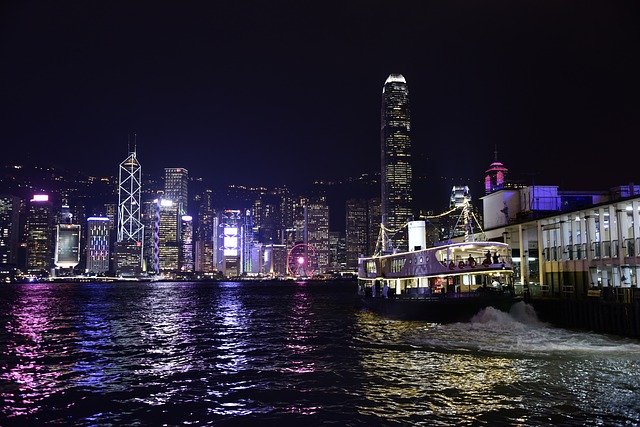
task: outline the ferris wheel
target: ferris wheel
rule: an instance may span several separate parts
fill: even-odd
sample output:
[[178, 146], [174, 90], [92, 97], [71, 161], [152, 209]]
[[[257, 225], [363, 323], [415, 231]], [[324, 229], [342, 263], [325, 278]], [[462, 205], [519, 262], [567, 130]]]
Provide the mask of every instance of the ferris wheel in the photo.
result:
[[292, 247], [289, 252], [287, 258], [287, 274], [292, 277], [313, 277], [314, 272], [318, 270], [318, 254], [316, 249], [312, 245], [300, 243]]

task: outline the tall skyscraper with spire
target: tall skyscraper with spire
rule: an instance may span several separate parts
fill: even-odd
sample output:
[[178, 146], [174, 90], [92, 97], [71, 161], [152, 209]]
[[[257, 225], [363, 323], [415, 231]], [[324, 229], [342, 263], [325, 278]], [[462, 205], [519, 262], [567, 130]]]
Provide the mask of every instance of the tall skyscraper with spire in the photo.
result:
[[119, 166], [118, 215], [116, 258], [116, 273], [125, 276], [132, 276], [139, 275], [142, 271], [144, 227], [141, 221], [141, 166], [137, 159], [134, 139], [133, 148], [130, 144], [128, 157]]
[[391, 74], [384, 83], [382, 95], [381, 122], [381, 176], [382, 224], [387, 231], [387, 237], [391, 240], [382, 242], [382, 252], [399, 251], [408, 251], [408, 237], [405, 225], [413, 219], [412, 173], [411, 158], [410, 115], [408, 86], [404, 77], [400, 74]]

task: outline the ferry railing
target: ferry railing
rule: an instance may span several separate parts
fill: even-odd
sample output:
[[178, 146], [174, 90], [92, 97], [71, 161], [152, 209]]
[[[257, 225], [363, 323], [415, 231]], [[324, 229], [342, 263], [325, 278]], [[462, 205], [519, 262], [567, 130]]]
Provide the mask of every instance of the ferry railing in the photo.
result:
[[611, 242], [607, 241], [603, 241], [605, 242], [601, 242], [602, 248], [602, 258], [609, 258], [612, 256], [611, 253]]
[[593, 242], [592, 245], [592, 250], [594, 253], [594, 255], [593, 255], [595, 259], [600, 259], [601, 257], [601, 242]]
[[618, 245], [618, 241], [617, 239], [611, 241], [611, 257], [613, 258], [617, 258], [619, 255]]
[[574, 258], [574, 256], [573, 245], [566, 245], [566, 250], [565, 248], [566, 255], [568, 260], [573, 260]]
[[624, 241], [624, 252], [626, 257], [631, 257], [635, 256], [635, 241], [633, 238], [629, 238]]

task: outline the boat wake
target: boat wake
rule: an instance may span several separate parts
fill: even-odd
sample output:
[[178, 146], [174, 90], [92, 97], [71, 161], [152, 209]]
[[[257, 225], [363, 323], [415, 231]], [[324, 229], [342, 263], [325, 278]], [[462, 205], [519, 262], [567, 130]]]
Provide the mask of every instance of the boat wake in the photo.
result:
[[439, 348], [446, 351], [471, 351], [505, 355], [514, 354], [520, 355], [524, 353], [534, 357], [557, 356], [566, 357], [626, 357], [633, 356], [640, 357], [640, 342], [630, 339], [587, 332], [577, 332], [552, 326], [539, 320], [532, 306], [523, 302], [515, 303], [509, 314], [490, 307], [482, 310], [467, 323], [431, 325], [415, 336], [419, 342], [414, 343], [434, 349]]

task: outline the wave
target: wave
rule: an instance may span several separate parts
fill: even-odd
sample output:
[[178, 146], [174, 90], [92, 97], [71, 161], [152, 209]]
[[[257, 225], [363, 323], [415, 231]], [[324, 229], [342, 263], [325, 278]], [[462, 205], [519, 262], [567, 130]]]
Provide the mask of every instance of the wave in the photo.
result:
[[482, 310], [467, 323], [458, 323], [433, 326], [428, 327], [417, 337], [420, 345], [433, 349], [442, 349], [448, 351], [466, 351], [470, 350], [505, 355], [520, 355], [524, 353], [530, 356], [591, 357], [640, 357], [640, 341], [589, 332], [581, 332], [558, 328], [539, 320], [533, 307], [523, 302], [519, 302], [512, 307], [508, 313], [490, 307]]

